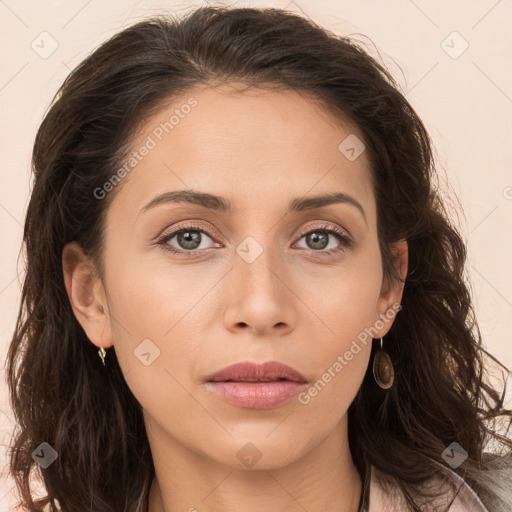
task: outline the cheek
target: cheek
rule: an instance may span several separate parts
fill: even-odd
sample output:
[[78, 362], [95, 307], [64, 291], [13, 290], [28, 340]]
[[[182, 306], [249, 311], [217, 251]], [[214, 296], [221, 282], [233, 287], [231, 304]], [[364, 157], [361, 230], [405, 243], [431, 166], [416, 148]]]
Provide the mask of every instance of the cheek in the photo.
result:
[[308, 305], [314, 312], [319, 322], [315, 319], [316, 336], [310, 328], [305, 326], [314, 342], [302, 348], [308, 353], [319, 378], [318, 386], [311, 390], [310, 398], [318, 396], [317, 406], [336, 406], [336, 410], [345, 410], [355, 396], [367, 369], [372, 345], [372, 328], [378, 319], [377, 310], [382, 278], [381, 265], [378, 251], [373, 250], [365, 253], [365, 257], [354, 257], [347, 266], [342, 266], [326, 278], [320, 279], [318, 275], [312, 276], [306, 284], [308, 288]]
[[[198, 277], [198, 266], [172, 263], [162, 256], [158, 258], [135, 254], [130, 260], [128, 256], [118, 263], [112, 266], [107, 285], [113, 301], [113, 326], [123, 340], [128, 332], [141, 341], [145, 337], [153, 338], [157, 345], [165, 346], [175, 331], [181, 327], [183, 321], [188, 322], [188, 315], [193, 314], [213, 284], [211, 273], [201, 271], [202, 278]], [[161, 249], [153, 248], [152, 254]]]
[[310, 274], [302, 285], [307, 298], [307, 304], [323, 325], [322, 330], [327, 346], [331, 347], [331, 355], [333, 350], [343, 351], [347, 349], [353, 339], [370, 327], [378, 318], [377, 314], [382, 281], [381, 263], [378, 250], [373, 246], [366, 251], [360, 251], [335, 268], [323, 269], [322, 273]]
[[150, 265], [126, 259], [110, 271], [108, 287], [114, 306], [112, 323], [115, 350], [127, 384], [142, 407], [163, 424], [178, 423], [186, 430], [191, 428], [188, 420], [182, 424], [177, 420], [172, 420], [174, 411], [187, 411], [187, 416], [204, 417], [204, 409], [192, 398], [198, 366], [209, 368], [208, 359], [216, 348], [211, 346], [212, 318], [219, 324], [219, 305], [224, 300], [219, 288], [212, 286], [220, 279], [213, 269], [198, 273], [198, 265], [170, 265], [165, 258]]
[[171, 403], [179, 398], [179, 382], [183, 382], [190, 370], [190, 366], [196, 357], [195, 352], [199, 345], [192, 340], [199, 339], [190, 328], [195, 323], [190, 321], [197, 315], [198, 303], [207, 290], [207, 282], [194, 280], [191, 265], [187, 271], [170, 272], [169, 267], [146, 269], [136, 263], [132, 264], [127, 258], [117, 265], [112, 265], [108, 277], [107, 287], [109, 291], [111, 316], [110, 321], [116, 355], [128, 385], [143, 407], [156, 400], [161, 403]]
[[322, 322], [316, 325], [316, 335], [310, 330], [310, 343], [302, 344], [303, 356], [307, 355], [312, 370], [316, 375], [315, 379], [299, 398], [299, 402], [305, 407], [305, 414], [315, 422], [323, 422], [323, 428], [333, 428], [341, 419], [354, 399], [363, 380], [368, 367], [372, 344], [371, 328], [375, 319], [376, 305], [380, 288], [380, 281], [366, 273], [368, 280], [340, 277], [340, 281], [332, 280], [324, 289], [324, 293], [309, 297], [321, 306], [317, 309]]

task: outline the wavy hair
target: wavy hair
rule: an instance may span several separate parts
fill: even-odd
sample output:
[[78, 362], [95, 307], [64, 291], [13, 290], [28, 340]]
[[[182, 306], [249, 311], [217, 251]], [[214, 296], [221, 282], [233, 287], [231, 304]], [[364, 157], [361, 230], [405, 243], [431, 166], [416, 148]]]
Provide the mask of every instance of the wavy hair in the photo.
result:
[[[395, 368], [395, 384], [388, 390], [379, 389], [371, 375], [372, 352], [368, 371], [348, 412], [350, 449], [357, 468], [364, 476], [372, 464], [400, 486], [415, 511], [433, 509], [419, 502], [426, 495], [422, 485], [437, 473], [444, 449], [455, 440], [469, 455], [457, 471], [493, 512], [512, 510], [510, 479], [512, 441], [507, 427], [500, 434], [497, 421], [511, 413], [504, 410], [504, 394], [490, 380], [490, 367], [475, 317], [466, 276], [466, 249], [460, 233], [450, 220], [437, 182], [431, 138], [389, 71], [354, 39], [336, 34], [299, 15], [280, 9], [200, 7], [180, 18], [172, 13], [151, 16], [115, 34], [91, 53], [69, 74], [53, 99], [38, 130], [32, 152], [33, 185], [24, 228], [26, 267], [19, 312], [6, 363], [10, 399], [17, 426], [10, 448], [9, 472], [15, 478], [22, 505], [32, 511], [50, 503], [51, 512], [56, 510], [55, 499], [65, 512], [147, 512], [149, 488], [155, 473], [140, 405], [127, 385], [113, 350], [106, 370], [98, 362], [97, 351], [74, 316], [64, 285], [62, 262], [63, 245], [76, 240], [95, 261], [101, 277], [105, 275], [102, 259], [106, 211], [123, 184], [114, 188], [104, 200], [98, 200], [92, 192], [107, 182], [125, 159], [142, 121], [196, 85], [214, 86], [235, 81], [254, 87], [290, 90], [306, 95], [337, 119], [355, 124], [363, 135], [371, 167], [373, 187], [377, 205], [377, 224], [384, 278], [390, 282], [399, 278], [394, 269], [391, 243], [401, 239], [408, 241], [409, 263], [400, 312], [385, 340]], [[44, 441], [57, 450], [58, 458], [46, 469], [38, 468], [31, 454]], [[48, 496], [35, 500], [31, 493], [31, 471], [40, 470]], [[492, 442], [494, 453], [484, 451]]]

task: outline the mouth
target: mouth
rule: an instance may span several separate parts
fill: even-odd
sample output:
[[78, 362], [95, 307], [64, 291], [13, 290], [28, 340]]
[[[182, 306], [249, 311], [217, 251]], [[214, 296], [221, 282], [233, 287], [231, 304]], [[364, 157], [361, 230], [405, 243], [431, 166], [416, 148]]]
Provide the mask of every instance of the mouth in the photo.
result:
[[245, 362], [232, 365], [209, 377], [206, 382], [207, 389], [229, 404], [244, 408], [255, 409], [271, 409], [289, 402], [305, 388], [307, 380], [304, 376], [292, 368], [277, 361], [273, 361], [261, 364]]

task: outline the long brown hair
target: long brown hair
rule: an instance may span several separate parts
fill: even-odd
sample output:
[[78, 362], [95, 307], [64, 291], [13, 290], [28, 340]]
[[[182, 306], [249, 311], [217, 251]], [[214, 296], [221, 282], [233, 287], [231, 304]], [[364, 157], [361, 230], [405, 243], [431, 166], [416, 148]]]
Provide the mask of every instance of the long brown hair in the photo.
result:
[[[509, 470], [512, 442], [507, 431], [500, 434], [493, 418], [505, 414], [502, 393], [487, 380], [487, 358], [474, 314], [465, 273], [466, 250], [462, 238], [448, 216], [439, 191], [430, 135], [388, 71], [353, 40], [333, 33], [300, 16], [278, 9], [201, 7], [182, 17], [158, 15], [132, 25], [102, 44], [71, 72], [57, 93], [37, 132], [32, 157], [34, 181], [24, 229], [26, 269], [19, 315], [6, 362], [11, 403], [18, 427], [11, 446], [10, 471], [16, 481], [23, 505], [34, 511], [57, 498], [64, 512], [146, 512], [148, 489], [155, 474], [140, 405], [127, 386], [113, 350], [105, 372], [97, 353], [74, 316], [65, 290], [61, 257], [64, 244], [76, 240], [95, 261], [103, 277], [102, 254], [106, 210], [122, 186], [122, 182], [101, 201], [93, 194], [119, 169], [143, 120], [192, 86], [214, 85], [235, 80], [253, 87], [292, 89], [317, 100], [329, 113], [356, 124], [363, 135], [371, 165], [378, 215], [378, 235], [385, 280], [396, 280], [390, 243], [406, 238], [409, 249], [409, 268], [400, 312], [386, 338], [386, 347], [395, 367], [395, 384], [388, 390], [379, 389], [371, 375], [371, 362], [361, 388], [349, 409], [349, 436], [353, 460], [362, 475], [373, 465], [398, 482], [407, 496], [421, 496], [421, 485], [438, 471], [433, 461], [446, 465], [441, 454], [454, 441], [469, 453], [457, 471], [493, 511], [512, 509], [502, 475]], [[48, 497], [33, 502], [30, 486], [31, 471], [37, 466], [30, 454], [44, 441], [59, 453], [57, 460], [41, 471]], [[498, 447], [493, 456], [484, 454], [490, 440]], [[417, 502], [412, 510], [427, 510]]]

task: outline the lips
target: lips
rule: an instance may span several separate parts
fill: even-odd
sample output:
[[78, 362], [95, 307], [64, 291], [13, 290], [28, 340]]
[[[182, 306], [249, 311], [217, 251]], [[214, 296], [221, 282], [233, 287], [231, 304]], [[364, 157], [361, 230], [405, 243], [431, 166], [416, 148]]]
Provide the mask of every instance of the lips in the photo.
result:
[[240, 408], [267, 410], [290, 403], [306, 386], [307, 380], [302, 374], [290, 367], [276, 361], [271, 361], [262, 364], [247, 362], [238, 363], [227, 367], [220, 371], [210, 376], [205, 384], [207, 389], [223, 401]]
[[210, 382], [226, 382], [230, 381], [237, 382], [272, 382], [285, 380], [294, 382], [303, 383], [307, 382], [307, 378], [291, 367], [282, 363], [275, 361], [271, 361], [260, 364], [248, 361], [244, 362], [238, 363], [229, 366], [214, 374], [206, 379]]

